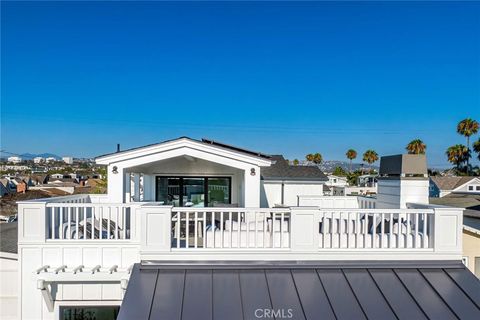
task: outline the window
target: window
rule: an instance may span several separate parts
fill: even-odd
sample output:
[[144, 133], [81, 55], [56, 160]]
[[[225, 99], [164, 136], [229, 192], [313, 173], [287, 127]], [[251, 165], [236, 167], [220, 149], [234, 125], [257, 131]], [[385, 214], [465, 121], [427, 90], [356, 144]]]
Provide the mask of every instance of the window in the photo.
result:
[[470, 191], [473, 191], [474, 189], [474, 187], [472, 186], [468, 186], [468, 190]]
[[210, 207], [226, 205], [231, 203], [231, 177], [156, 177], [156, 201], [160, 202], [166, 205], [172, 205], [178, 207]]
[[480, 191], [480, 186], [476, 186], [476, 191]]
[[114, 320], [117, 318], [119, 311], [119, 306], [69, 306], [67, 307], [60, 307], [60, 320]]

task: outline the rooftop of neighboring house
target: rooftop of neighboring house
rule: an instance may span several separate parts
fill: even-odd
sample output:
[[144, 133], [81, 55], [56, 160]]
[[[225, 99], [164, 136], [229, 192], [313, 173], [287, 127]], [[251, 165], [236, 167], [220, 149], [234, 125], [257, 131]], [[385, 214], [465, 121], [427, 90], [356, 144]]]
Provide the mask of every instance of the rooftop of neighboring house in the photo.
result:
[[291, 180], [314, 181], [328, 181], [328, 177], [316, 166], [298, 166], [290, 165], [285, 158], [281, 155], [272, 155], [271, 158], [274, 162], [270, 167], [264, 167], [261, 171], [262, 179], [267, 180]]
[[18, 222], [13, 222], [9, 223], [0, 223], [0, 252], [13, 253], [17, 254], [17, 243], [18, 239], [17, 234], [17, 230]]
[[464, 212], [464, 216], [469, 216], [473, 217], [480, 218], [480, 194], [463, 194], [459, 193], [459, 194], [452, 193], [440, 198], [433, 197], [428, 200], [432, 204], [448, 206], [464, 208], [466, 209]]
[[478, 177], [468, 176], [433, 176], [429, 179], [441, 190], [454, 190], [459, 187], [471, 181], [472, 180], [477, 178]]

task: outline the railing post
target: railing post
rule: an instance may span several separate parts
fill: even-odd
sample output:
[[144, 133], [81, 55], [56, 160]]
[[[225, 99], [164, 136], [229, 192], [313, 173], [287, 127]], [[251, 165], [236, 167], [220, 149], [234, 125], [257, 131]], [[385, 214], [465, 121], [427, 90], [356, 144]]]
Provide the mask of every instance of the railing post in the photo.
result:
[[462, 241], [463, 219], [463, 208], [446, 208], [434, 208], [433, 227], [434, 251], [440, 253], [448, 253], [462, 255]]
[[46, 232], [47, 226], [46, 221], [46, 202], [35, 202], [18, 202], [18, 243], [28, 242], [32, 241], [37, 242], [46, 242]]
[[140, 207], [141, 225], [141, 243], [140, 250], [144, 252], [149, 252], [153, 251], [158, 252], [167, 252], [171, 251], [171, 224], [172, 206], [144, 205]]
[[314, 252], [318, 251], [319, 245], [319, 229], [320, 213], [318, 207], [291, 207], [291, 250], [295, 252]]

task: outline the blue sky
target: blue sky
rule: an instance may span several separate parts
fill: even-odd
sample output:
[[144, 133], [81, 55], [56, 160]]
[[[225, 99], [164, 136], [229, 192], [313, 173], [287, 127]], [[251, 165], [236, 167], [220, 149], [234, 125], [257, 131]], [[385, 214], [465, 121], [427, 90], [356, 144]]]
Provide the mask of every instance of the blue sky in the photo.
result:
[[59, 155], [94, 156], [115, 150], [116, 142], [127, 148], [187, 135], [196, 138], [206, 137], [268, 153], [282, 153], [289, 158], [301, 158], [308, 152], [321, 152], [325, 159], [344, 159], [347, 148], [354, 148], [360, 153], [371, 147], [383, 155], [403, 152], [407, 142], [419, 137], [427, 143], [430, 166], [446, 166], [445, 150], [449, 145], [466, 142], [455, 131], [456, 123], [466, 117], [480, 118], [480, 3], [416, 2], [389, 3], [385, 2], [361, 3], [332, 2], [306, 3], [248, 3], [78, 2], [2, 2], [1, 23], [1, 148], [14, 153], [33, 152], [51, 152]]

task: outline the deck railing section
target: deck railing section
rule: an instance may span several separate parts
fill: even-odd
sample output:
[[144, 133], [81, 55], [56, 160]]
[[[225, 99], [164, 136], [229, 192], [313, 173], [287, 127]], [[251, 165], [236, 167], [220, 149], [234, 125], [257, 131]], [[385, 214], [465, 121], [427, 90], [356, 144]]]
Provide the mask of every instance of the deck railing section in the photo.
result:
[[131, 238], [132, 222], [132, 205], [128, 204], [100, 204], [88, 203], [68, 202], [56, 203], [46, 203], [46, 236], [47, 240], [127, 240]]
[[460, 256], [462, 244], [462, 209], [415, 204], [410, 204], [408, 209], [340, 208], [298, 207], [278, 208], [178, 208], [152, 203], [91, 203], [88, 196], [75, 196], [53, 199], [19, 202], [19, 238], [22, 244], [57, 244], [77, 246], [88, 245], [115, 245], [138, 246], [139, 253], [148, 259], [174, 257], [176, 252], [180, 258], [184, 253], [200, 259], [202, 252], [216, 252], [219, 259], [227, 254], [243, 254], [246, 260], [250, 253], [277, 254], [275, 258], [288, 258], [284, 253], [292, 253], [292, 259], [300, 259], [306, 254], [316, 259], [319, 252], [332, 256], [347, 252], [360, 255], [363, 251], [375, 254], [388, 253], [391, 258], [398, 252], [432, 255], [440, 252], [441, 257]]
[[176, 249], [187, 248], [206, 248], [290, 248], [290, 210], [285, 208], [271, 209], [219, 208], [173, 208], [171, 213], [172, 229], [172, 248]]
[[421, 210], [407, 209], [358, 209], [354, 210], [322, 210], [319, 212], [320, 216], [320, 230], [319, 247], [322, 249], [351, 249], [355, 248], [370, 249], [423, 249], [432, 248], [432, 240], [434, 217], [434, 210], [425, 209]]

